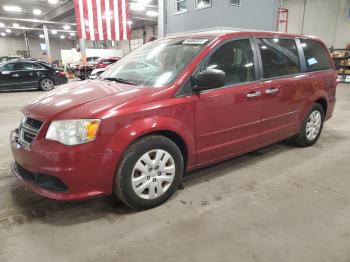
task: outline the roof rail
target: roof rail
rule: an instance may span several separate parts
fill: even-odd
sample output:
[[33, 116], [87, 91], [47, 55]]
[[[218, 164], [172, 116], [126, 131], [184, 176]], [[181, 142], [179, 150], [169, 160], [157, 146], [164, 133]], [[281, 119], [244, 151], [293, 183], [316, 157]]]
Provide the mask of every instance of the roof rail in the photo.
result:
[[215, 27], [205, 28], [197, 30], [192, 30], [180, 32], [174, 33], [166, 34], [166, 36], [174, 36], [188, 34], [205, 32], [210, 31], [248, 31], [261, 32], [265, 32], [278, 33], [280, 32], [272, 31], [262, 30], [256, 29], [238, 28], [229, 27], [219, 26], [220, 27]]

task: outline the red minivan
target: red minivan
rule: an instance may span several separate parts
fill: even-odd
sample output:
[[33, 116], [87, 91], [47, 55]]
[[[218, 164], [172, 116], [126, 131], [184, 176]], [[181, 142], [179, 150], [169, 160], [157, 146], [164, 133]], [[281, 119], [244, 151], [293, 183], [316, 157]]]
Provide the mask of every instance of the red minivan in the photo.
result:
[[45, 94], [23, 107], [24, 118], [18, 129], [11, 132], [11, 142], [14, 159], [13, 172], [29, 189], [45, 197], [61, 200], [80, 200], [105, 195], [115, 194], [128, 206], [137, 209], [151, 208], [165, 202], [176, 190], [184, 173], [242, 154], [288, 138], [293, 138], [296, 144], [303, 147], [313, 145], [320, 136], [324, 121], [332, 116], [335, 103], [336, 83], [336, 74], [327, 48], [321, 41], [313, 37], [267, 32], [241, 31], [210, 31], [174, 36], [151, 42], [130, 53], [104, 72], [99, 79], [73, 83]]

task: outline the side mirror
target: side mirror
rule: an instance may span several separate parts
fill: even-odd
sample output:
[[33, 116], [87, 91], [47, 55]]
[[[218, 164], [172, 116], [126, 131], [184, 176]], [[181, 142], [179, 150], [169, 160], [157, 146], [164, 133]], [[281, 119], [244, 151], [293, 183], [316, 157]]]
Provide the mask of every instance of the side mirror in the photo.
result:
[[226, 82], [226, 75], [224, 71], [216, 69], [206, 69], [198, 74], [197, 79], [197, 85], [195, 89], [196, 90], [198, 91], [210, 89], [217, 88], [224, 86]]

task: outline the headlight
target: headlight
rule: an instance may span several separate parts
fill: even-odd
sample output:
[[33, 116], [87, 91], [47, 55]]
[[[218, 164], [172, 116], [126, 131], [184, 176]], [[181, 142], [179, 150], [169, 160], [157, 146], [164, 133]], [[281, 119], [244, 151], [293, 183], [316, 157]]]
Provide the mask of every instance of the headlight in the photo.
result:
[[86, 143], [94, 140], [95, 138], [101, 121], [98, 119], [80, 119], [76, 120], [65, 120], [53, 121], [50, 125], [48, 130], [46, 134], [46, 139], [57, 141], [63, 144], [68, 145], [74, 145]]

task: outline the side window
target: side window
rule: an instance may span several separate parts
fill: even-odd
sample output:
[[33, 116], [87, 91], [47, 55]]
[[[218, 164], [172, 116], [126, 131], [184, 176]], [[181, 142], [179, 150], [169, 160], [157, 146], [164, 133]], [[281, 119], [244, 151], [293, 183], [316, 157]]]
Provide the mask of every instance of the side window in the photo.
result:
[[137, 69], [141, 69], [146, 67], [144, 64], [140, 63], [138, 63], [136, 67]]
[[33, 63], [21, 63], [21, 70], [35, 70], [42, 69], [42, 67]]
[[257, 39], [261, 56], [262, 61], [263, 73], [263, 78], [269, 78], [288, 75], [299, 73], [300, 71], [299, 59], [297, 47], [294, 39], [267, 38], [269, 39]]
[[208, 57], [204, 61], [200, 67], [200, 71], [207, 69], [218, 69], [224, 71], [226, 75], [227, 80], [226, 85], [230, 85], [234, 84], [247, 82], [255, 80], [255, 74], [254, 65], [253, 54], [251, 46], [249, 39], [244, 39], [242, 40], [237, 40], [229, 42], [224, 44]]
[[14, 64], [12, 63], [8, 63], [10, 64], [6, 64], [0, 67], [0, 72], [13, 71], [14, 69]]
[[33, 64], [34, 69], [44, 69], [41, 65], [37, 64]]
[[322, 44], [316, 41], [312, 40], [304, 39], [300, 39], [302, 47], [304, 52], [306, 63], [306, 69], [308, 72], [322, 70], [331, 68], [331, 64], [328, 56], [325, 49]]
[[182, 13], [187, 12], [188, 8], [187, 10], [187, 0], [174, 0], [175, 2], [175, 14], [179, 14]]

